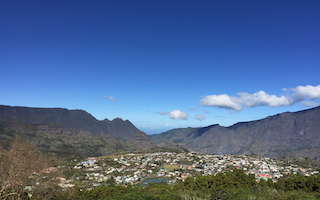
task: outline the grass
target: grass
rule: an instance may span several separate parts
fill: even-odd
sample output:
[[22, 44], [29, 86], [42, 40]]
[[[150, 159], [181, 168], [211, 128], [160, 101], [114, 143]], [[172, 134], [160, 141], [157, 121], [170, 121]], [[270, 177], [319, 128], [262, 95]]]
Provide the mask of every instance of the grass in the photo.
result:
[[165, 169], [169, 171], [173, 171], [175, 169], [179, 169], [179, 165], [172, 165], [166, 164], [162, 167]]

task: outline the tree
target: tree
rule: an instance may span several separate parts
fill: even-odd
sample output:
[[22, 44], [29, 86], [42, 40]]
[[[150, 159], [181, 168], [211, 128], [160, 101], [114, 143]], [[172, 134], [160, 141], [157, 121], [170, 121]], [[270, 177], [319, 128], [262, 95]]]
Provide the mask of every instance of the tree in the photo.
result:
[[47, 188], [53, 186], [53, 180], [50, 176], [53, 174], [46, 174], [45, 171], [48, 167], [48, 163], [46, 159], [37, 151], [35, 145], [29, 142], [24, 142], [18, 139], [14, 139], [8, 151], [4, 149], [0, 150], [0, 199], [21, 199], [26, 196], [33, 191], [42, 188]]

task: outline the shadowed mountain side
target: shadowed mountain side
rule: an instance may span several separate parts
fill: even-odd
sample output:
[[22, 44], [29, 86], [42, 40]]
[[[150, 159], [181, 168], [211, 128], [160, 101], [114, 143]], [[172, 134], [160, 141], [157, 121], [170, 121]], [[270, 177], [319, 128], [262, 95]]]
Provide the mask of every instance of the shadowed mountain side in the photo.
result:
[[70, 110], [59, 108], [37, 108], [21, 107], [13, 106], [15, 107], [0, 105], [0, 120], [9, 119], [15, 120], [28, 123], [37, 124], [43, 124], [52, 122], [56, 122], [62, 127], [68, 129], [72, 128], [76, 129], [90, 132], [97, 135], [104, 136], [111, 134], [115, 137], [122, 140], [126, 141], [134, 139], [135, 135], [139, 130], [128, 120], [123, 121], [122, 119], [118, 118], [111, 121], [107, 119], [100, 121], [96, 119], [90, 114], [85, 111], [81, 110]]
[[307, 149], [299, 151], [297, 151], [290, 155], [287, 156], [289, 157], [306, 157], [318, 160], [320, 161], [320, 148], [314, 148], [312, 149]]
[[[175, 129], [156, 135], [150, 135], [151, 139], [156, 143], [159, 143], [164, 137], [174, 142], [182, 142], [195, 149], [204, 153], [223, 154], [254, 154], [262, 156], [273, 157], [277, 158], [281, 156], [293, 154], [298, 151], [302, 152], [298, 155], [308, 156], [313, 149], [320, 147], [320, 107], [310, 109], [292, 113], [288, 112], [268, 117], [264, 119], [255, 121], [238, 123], [229, 127], [223, 127], [218, 125], [214, 125], [202, 128], [185, 128]], [[309, 148], [309, 153], [303, 154], [303, 150], [305, 150]], [[310, 158], [320, 158], [316, 156], [310, 156]]]
[[54, 135], [75, 136], [80, 136], [78, 135], [94, 137], [95, 135], [92, 133], [88, 131], [79, 130], [72, 128], [67, 129], [63, 128], [56, 122], [52, 122], [45, 124], [36, 124], [26, 123], [14, 120], [1, 120], [0, 123], [1, 128], [7, 130], [11, 130], [16, 132], [20, 132], [29, 135], [43, 134], [48, 135]]
[[137, 132], [133, 140], [129, 141], [127, 141], [128, 146], [132, 149], [149, 149], [155, 146], [155, 144], [147, 134], [141, 131]]
[[184, 143], [178, 143], [172, 142], [172, 141], [165, 138], [163, 138], [161, 143], [157, 144], [158, 147], [165, 147], [173, 149], [182, 149], [184, 151], [193, 151], [193, 149], [189, 147]]
[[21, 122], [14, 120], [0, 120], [0, 147], [7, 148], [13, 138], [18, 137], [23, 140], [28, 140], [36, 144], [38, 149], [45, 152], [52, 152], [60, 154], [74, 154], [80, 156], [98, 156], [110, 154], [122, 150], [122, 151], [142, 149], [149, 149], [155, 146], [151, 139], [143, 132], [137, 132], [133, 140], [129, 141], [124, 141], [116, 138], [111, 134], [104, 136], [99, 136], [87, 131], [85, 131], [74, 129], [65, 129], [55, 122], [44, 124], [34, 124]]

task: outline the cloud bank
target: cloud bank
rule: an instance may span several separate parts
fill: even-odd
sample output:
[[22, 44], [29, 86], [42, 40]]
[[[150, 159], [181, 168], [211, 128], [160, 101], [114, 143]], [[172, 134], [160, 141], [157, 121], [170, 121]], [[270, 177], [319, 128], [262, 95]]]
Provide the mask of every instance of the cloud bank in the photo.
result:
[[253, 94], [251, 94], [244, 92], [237, 93], [238, 96], [234, 97], [230, 96], [226, 94], [216, 95], [210, 95], [206, 96], [200, 100], [200, 105], [205, 106], [222, 108], [227, 109], [232, 113], [241, 111], [245, 107], [249, 107], [266, 106], [275, 107], [291, 105], [301, 101], [304, 106], [315, 106], [319, 104], [312, 102], [308, 101], [304, 101], [305, 99], [314, 100], [320, 98], [320, 85], [314, 86], [306, 85], [308, 86], [300, 86], [293, 88], [288, 89], [284, 88], [283, 91], [287, 92], [287, 95], [278, 96], [274, 95], [267, 94], [267, 93], [261, 90]]

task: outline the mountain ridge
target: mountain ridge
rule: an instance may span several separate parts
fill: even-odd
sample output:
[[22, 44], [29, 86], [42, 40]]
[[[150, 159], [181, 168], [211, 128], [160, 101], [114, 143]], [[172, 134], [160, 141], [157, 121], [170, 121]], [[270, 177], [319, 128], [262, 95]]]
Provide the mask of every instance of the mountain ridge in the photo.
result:
[[[225, 127], [218, 125], [211, 125], [206, 127], [194, 128], [187, 128], [173, 129], [160, 134], [150, 135], [151, 139], [157, 144], [161, 142], [163, 138], [176, 142], [184, 143], [192, 148], [204, 153], [223, 154], [254, 154], [262, 156], [273, 157], [277, 158], [282, 156], [293, 155], [296, 151], [300, 155], [308, 156], [305, 152], [318, 151], [317, 148], [320, 147], [320, 107], [317, 107], [295, 112], [287, 112], [278, 114], [261, 119], [247, 122], [239, 122], [229, 127]], [[319, 155], [315, 153], [313, 155]], [[309, 156], [315, 158], [315, 156]]]
[[115, 137], [122, 140], [127, 141], [134, 139], [136, 133], [140, 131], [128, 120], [123, 120], [120, 118], [116, 118], [111, 121], [106, 118], [106, 119], [100, 121], [95, 118], [89, 113], [83, 110], [78, 109], [74, 110], [70, 110], [63, 108], [37, 108], [17, 106], [12, 106], [0, 105], [0, 120], [10, 119], [19, 121], [27, 123], [37, 124], [41, 124], [53, 122], [57, 122], [61, 126], [66, 129], [71, 128], [92, 132], [94, 134], [102, 136], [106, 135], [111, 134]]
[[[141, 149], [151, 149], [157, 146], [150, 138], [147, 134], [138, 129], [128, 120], [123, 120], [118, 117], [112, 120], [106, 119], [100, 121], [96, 119], [89, 113], [83, 110], [70, 110], [62, 108], [35, 108], [15, 106], [8, 106], [0, 105], [0, 148], [7, 148], [14, 138], [19, 138], [24, 141], [29, 140], [35, 144], [40, 151], [56, 153], [60, 155], [64, 154], [68, 155], [73, 154], [82, 156], [99, 155], [104, 155], [114, 153], [120, 151], [133, 151]], [[172, 146], [176, 149], [182, 149], [178, 146]]]
[[[185, 149], [197, 151], [204, 153], [217, 154], [253, 154], [268, 157], [278, 158], [282, 156], [303, 156], [320, 160], [320, 106], [314, 108], [293, 112], [286, 112], [267, 117], [263, 119], [245, 122], [239, 122], [228, 127], [224, 127], [217, 124], [213, 124], [205, 127], [191, 128], [193, 127], [172, 129], [166, 132], [149, 136], [135, 127], [129, 120], [123, 120], [120, 118], [116, 118], [111, 121], [107, 118], [100, 121], [96, 119], [90, 114], [82, 110], [69, 110], [62, 108], [34, 108], [14, 106], [15, 107], [0, 105], [0, 130], [6, 133], [15, 132], [23, 137], [29, 137], [36, 138], [44, 144], [43, 148], [52, 149], [56, 149], [47, 141], [52, 141], [56, 147], [60, 145], [62, 149], [67, 149], [68, 152], [75, 152], [82, 146], [86, 148], [81, 154], [88, 154], [95, 151], [101, 154], [117, 150], [134, 150], [140, 148], [164, 147]], [[0, 137], [5, 138], [13, 136], [3, 134]], [[86, 138], [87, 143], [83, 141], [81, 137]], [[75, 144], [72, 140], [78, 141]]]
[[155, 146], [152, 140], [142, 131], [136, 133], [134, 139], [126, 141], [116, 138], [111, 134], [100, 136], [87, 131], [79, 130], [72, 128], [66, 129], [62, 127], [56, 122], [52, 122], [44, 124], [34, 124], [22, 122], [14, 120], [7, 119], [5, 120], [0, 120], [0, 147], [7, 149], [11, 142], [14, 138], [18, 138], [24, 141], [30, 141], [36, 145], [38, 149], [44, 152], [51, 152], [59, 154], [73, 154], [81, 156], [99, 156], [117, 152], [118, 151], [124, 151], [142, 149], [150, 149]]

